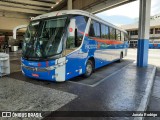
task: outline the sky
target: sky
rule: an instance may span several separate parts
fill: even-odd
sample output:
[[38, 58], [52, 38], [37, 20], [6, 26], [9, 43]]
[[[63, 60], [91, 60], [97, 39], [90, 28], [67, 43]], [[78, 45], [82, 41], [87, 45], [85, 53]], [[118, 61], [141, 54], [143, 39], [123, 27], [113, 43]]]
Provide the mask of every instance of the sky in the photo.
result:
[[[119, 26], [122, 25], [126, 24], [130, 24], [134, 23], [138, 21], [139, 13], [139, 0], [132, 2], [115, 8], [96, 14], [97, 16], [111, 23]], [[151, 16], [158, 14], [160, 14], [160, 0], [151, 0]]]

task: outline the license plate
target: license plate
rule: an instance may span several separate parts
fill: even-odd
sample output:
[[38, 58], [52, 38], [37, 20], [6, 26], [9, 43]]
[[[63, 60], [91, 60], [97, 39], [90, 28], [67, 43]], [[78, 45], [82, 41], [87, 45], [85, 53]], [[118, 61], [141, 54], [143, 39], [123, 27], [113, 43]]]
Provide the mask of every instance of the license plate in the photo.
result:
[[37, 74], [32, 74], [33, 77], [39, 77], [39, 75]]

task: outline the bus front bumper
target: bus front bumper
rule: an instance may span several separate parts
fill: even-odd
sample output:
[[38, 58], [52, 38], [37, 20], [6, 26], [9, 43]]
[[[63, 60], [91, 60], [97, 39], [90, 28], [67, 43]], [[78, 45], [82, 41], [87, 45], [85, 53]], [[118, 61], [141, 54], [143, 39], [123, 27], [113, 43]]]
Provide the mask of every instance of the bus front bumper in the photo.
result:
[[52, 70], [48, 70], [45, 68], [30, 67], [28, 66], [23, 65], [21, 66], [22, 72], [23, 74], [28, 77], [42, 80], [52, 81], [61, 82], [65, 81], [65, 79], [61, 78], [63, 79], [59, 79], [60, 74], [56, 72], [56, 68], [54, 69], [53, 67]]

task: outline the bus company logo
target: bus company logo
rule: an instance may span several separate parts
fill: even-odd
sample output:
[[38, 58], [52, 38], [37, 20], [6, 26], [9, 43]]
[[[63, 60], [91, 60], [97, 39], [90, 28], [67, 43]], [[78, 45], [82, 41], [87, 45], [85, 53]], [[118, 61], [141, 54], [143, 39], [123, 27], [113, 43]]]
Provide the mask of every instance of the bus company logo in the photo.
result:
[[11, 117], [11, 112], [2, 112], [2, 117], [6, 117], [4, 118], [8, 117]]
[[27, 113], [23, 112], [2, 112], [2, 113], [1, 117], [4, 118], [12, 118], [10, 117], [15, 118], [42, 118], [42, 113], [38, 113], [40, 112], [36, 113], [28, 112], [30, 113], [26, 112]]
[[85, 48], [88, 49], [96, 49], [97, 47], [97, 45], [85, 45]]
[[33, 63], [29, 62], [28, 64], [32, 66], [38, 66], [38, 63]]

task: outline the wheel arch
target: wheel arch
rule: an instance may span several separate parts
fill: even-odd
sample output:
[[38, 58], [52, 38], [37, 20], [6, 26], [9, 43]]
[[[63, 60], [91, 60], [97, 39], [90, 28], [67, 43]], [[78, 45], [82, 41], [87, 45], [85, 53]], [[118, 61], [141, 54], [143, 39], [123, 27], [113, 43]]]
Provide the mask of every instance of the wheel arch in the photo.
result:
[[94, 70], [95, 68], [95, 58], [92, 56], [88, 57], [89, 58], [85, 61], [85, 65], [86, 65], [88, 60], [91, 60], [93, 64]]

